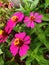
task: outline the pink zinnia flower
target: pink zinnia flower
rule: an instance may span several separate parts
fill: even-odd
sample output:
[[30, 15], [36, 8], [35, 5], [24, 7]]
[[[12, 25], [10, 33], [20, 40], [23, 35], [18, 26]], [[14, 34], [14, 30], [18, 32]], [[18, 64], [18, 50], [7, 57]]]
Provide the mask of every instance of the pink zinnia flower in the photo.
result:
[[0, 30], [0, 43], [1, 43], [5, 42], [8, 36], [8, 35], [4, 30]]
[[24, 18], [24, 14], [21, 12], [16, 12], [8, 21], [5, 27], [5, 31], [9, 34], [18, 22], [22, 22], [23, 18]]
[[21, 57], [27, 54], [27, 52], [29, 49], [30, 40], [30, 36], [26, 36], [26, 33], [24, 32], [22, 32], [17, 34], [16, 33], [15, 37], [11, 43], [10, 50], [10, 51], [12, 54], [14, 56], [19, 53], [19, 54]]
[[2, 2], [0, 2], [0, 8], [2, 6]]
[[42, 22], [41, 18], [42, 20], [42, 15], [38, 13], [31, 12], [29, 17], [27, 16], [25, 16], [24, 21], [24, 22], [28, 28], [29, 27], [34, 28], [35, 24], [35, 22], [40, 23]]

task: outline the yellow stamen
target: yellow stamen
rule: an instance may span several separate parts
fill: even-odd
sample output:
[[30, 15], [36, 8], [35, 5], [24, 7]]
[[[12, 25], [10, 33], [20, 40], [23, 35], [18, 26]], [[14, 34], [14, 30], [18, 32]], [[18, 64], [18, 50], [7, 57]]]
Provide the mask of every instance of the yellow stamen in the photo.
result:
[[36, 18], [34, 16], [30, 16], [30, 20], [34, 20]]
[[20, 43], [20, 39], [18, 38], [16, 38], [14, 42], [14, 45], [19, 45]]
[[2, 35], [4, 31], [2, 30], [0, 30], [0, 35]]
[[14, 16], [11, 18], [13, 22], [16, 22], [18, 19], [18, 17], [16, 16]]

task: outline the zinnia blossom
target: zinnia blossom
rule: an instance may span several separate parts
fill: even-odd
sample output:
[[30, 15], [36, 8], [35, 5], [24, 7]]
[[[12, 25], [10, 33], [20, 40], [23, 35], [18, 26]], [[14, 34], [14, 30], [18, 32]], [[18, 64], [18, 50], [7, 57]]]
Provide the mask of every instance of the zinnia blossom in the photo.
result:
[[26, 33], [25, 32], [21, 32], [16, 34], [14, 39], [12, 40], [10, 48], [10, 52], [11, 52], [13, 56], [16, 56], [19, 52], [20, 57], [21, 57], [27, 54], [27, 52], [29, 49], [30, 40], [30, 36], [26, 35]]
[[1, 43], [5, 42], [8, 36], [8, 35], [4, 30], [0, 30], [0, 43]]
[[40, 23], [43, 21], [41, 20], [43, 16], [41, 14], [37, 13], [31, 12], [29, 17], [27, 16], [25, 16], [24, 21], [25, 25], [28, 27], [34, 28], [35, 26], [35, 22]]
[[21, 12], [16, 12], [7, 22], [7, 23], [5, 27], [5, 31], [9, 34], [18, 22], [22, 22], [23, 18], [24, 18], [24, 14]]

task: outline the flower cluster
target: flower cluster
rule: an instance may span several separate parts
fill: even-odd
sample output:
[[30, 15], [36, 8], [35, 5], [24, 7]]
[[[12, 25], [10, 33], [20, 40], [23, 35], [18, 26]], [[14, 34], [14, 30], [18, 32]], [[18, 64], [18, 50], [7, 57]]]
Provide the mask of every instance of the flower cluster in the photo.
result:
[[[5, 42], [8, 37], [8, 36], [16, 25], [18, 24], [16, 23], [19, 23], [23, 21], [26, 26], [30, 28], [30, 27], [33, 28], [35, 27], [35, 22], [40, 23], [42, 22], [41, 18], [42, 20], [42, 15], [38, 13], [31, 12], [30, 15], [31, 16], [25, 16], [23, 12], [16, 12], [16, 13], [12, 15], [12, 17], [8, 20], [6, 25], [4, 29], [5, 30], [0, 30], [0, 43], [3, 42]], [[29, 51], [30, 38], [31, 37], [25, 34], [27, 33], [24, 32], [18, 32], [20, 33], [16, 33], [14, 38], [13, 39], [11, 43], [10, 50], [10, 51], [12, 54], [14, 56], [19, 53], [19, 54], [21, 57], [25, 55], [26, 54], [27, 54], [28, 49]]]

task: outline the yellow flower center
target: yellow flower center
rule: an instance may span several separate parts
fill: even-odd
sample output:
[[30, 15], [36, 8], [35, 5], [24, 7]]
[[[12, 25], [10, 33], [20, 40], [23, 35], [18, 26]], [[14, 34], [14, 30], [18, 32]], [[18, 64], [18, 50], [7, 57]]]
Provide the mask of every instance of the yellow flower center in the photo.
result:
[[30, 20], [34, 20], [36, 18], [34, 16], [30, 16]]
[[11, 18], [13, 22], [15, 22], [19, 19], [18, 18], [17, 16], [12, 16], [12, 18]]
[[18, 38], [16, 38], [14, 42], [14, 44], [15, 46], [20, 44], [20, 39]]
[[2, 30], [0, 30], [0, 35], [2, 35], [4, 31]]

